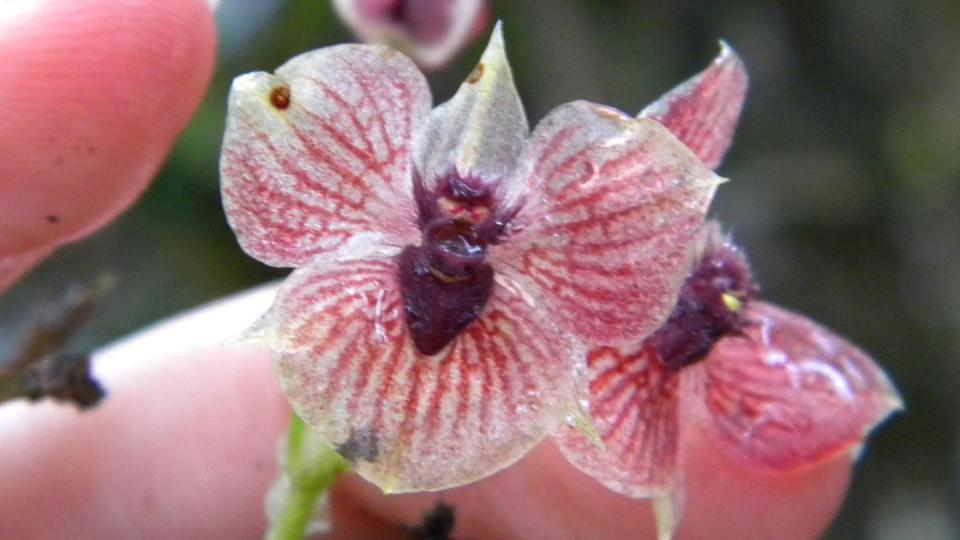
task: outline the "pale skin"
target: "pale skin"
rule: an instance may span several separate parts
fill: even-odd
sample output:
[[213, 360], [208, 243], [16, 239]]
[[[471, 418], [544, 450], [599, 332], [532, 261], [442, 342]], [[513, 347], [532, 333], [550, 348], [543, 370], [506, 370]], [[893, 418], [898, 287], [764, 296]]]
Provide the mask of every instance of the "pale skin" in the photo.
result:
[[[110, 395], [97, 409], [82, 414], [65, 405], [12, 403], [0, 407], [0, 519], [5, 533], [15, 538], [256, 538], [264, 529], [262, 499], [276, 472], [276, 444], [286, 429], [290, 410], [272, 377], [267, 351], [254, 347], [226, 347], [218, 343], [241, 330], [268, 306], [271, 290], [258, 290], [161, 324], [98, 354], [95, 368]], [[51, 157], [66, 150], [62, 137], [64, 121], [87, 128], [83, 135], [99, 151], [76, 157], [74, 180], [103, 195], [95, 197], [66, 197], [64, 191], [37, 183], [28, 201], [77, 218], [76, 228], [65, 233], [45, 232], [5, 238], [23, 252], [41, 253], [98, 228], [127, 206], [152, 176], [201, 97], [211, 74], [214, 45], [212, 19], [203, 0], [143, 2], [108, 0], [44, 0], [38, 10], [12, 9], [18, 0], [0, 0], [0, 44], [22, 68], [0, 67], [0, 142], [5, 154], [33, 156], [7, 162], [0, 183], [27, 176], [41, 177], [59, 163]], [[440, 493], [391, 496], [349, 474], [332, 488], [335, 529], [327, 538], [404, 538], [404, 525], [413, 525], [439, 498], [457, 508], [456, 538], [654, 538], [654, 524], [649, 502], [616, 495], [568, 465], [548, 440], [515, 466], [475, 484]], [[733, 463], [704, 440], [693, 438], [685, 470], [688, 502], [679, 538], [812, 538], [821, 533], [835, 516], [848, 484], [852, 464], [847, 454], [791, 474], [764, 473]], [[104, 114], [103, 81], [127, 100], [113, 100], [110, 114]], [[18, 91], [30, 97], [28, 112], [8, 106]], [[70, 28], [71, 43], [64, 42], [63, 28]], [[23, 81], [25, 65], [30, 71], [29, 85]], [[26, 216], [32, 209], [24, 203], [18, 206]], [[162, 114], [149, 115], [161, 101]], [[187, 49], [166, 46], [173, 40]]]

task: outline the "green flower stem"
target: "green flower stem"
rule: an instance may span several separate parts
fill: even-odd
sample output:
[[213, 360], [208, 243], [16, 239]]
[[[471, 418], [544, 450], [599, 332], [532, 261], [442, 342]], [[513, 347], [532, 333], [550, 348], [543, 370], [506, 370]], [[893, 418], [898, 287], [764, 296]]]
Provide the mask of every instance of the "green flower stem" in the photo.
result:
[[305, 424], [299, 416], [293, 413], [287, 438], [285, 455], [281, 459], [281, 469], [280, 476], [268, 496], [268, 516], [270, 520], [269, 528], [265, 536], [265, 540], [300, 540], [304, 538], [315, 516], [320, 498], [339, 475], [349, 469], [349, 464], [334, 450]]

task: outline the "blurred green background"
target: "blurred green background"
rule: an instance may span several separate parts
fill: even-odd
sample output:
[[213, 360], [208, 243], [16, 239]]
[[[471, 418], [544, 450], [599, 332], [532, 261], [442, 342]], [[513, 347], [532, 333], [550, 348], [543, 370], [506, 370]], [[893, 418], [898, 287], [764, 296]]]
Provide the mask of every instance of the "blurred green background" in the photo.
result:
[[[863, 346], [886, 367], [906, 398], [907, 410], [879, 429], [858, 466], [850, 495], [828, 538], [960, 538], [960, 240], [960, 1], [819, 1], [779, 4], [762, 2], [502, 0], [493, 4], [494, 17], [504, 19], [509, 56], [532, 123], [563, 102], [584, 98], [635, 113], [666, 90], [706, 66], [717, 52], [717, 38], [726, 39], [745, 59], [753, 81], [734, 147], [720, 172], [733, 180], [721, 187], [712, 213], [730, 228], [751, 256], [766, 298], [812, 316]], [[153, 186], [130, 212], [94, 237], [61, 250], [0, 301], [0, 343], [11, 343], [35, 304], [56, 299], [71, 283], [87, 283], [109, 271], [120, 283], [102, 305], [93, 324], [78, 339], [77, 348], [95, 347], [190, 306], [284, 275], [243, 255], [224, 221], [219, 199], [217, 165], [227, 89], [233, 76], [247, 71], [270, 70], [300, 51], [352, 40], [324, 0], [221, 0], [219, 68], [207, 98]], [[483, 45], [479, 42], [452, 65], [430, 77], [436, 101], [446, 100], [472, 67]]]

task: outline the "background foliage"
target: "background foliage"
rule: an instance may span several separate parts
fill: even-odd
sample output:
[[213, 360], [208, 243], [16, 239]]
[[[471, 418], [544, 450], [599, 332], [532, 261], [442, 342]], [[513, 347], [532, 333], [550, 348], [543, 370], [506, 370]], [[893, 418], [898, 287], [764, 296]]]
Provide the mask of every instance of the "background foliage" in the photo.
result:
[[[676, 1], [502, 0], [494, 5], [494, 16], [504, 20], [508, 52], [532, 123], [561, 102], [584, 98], [635, 112], [675, 84], [703, 68], [717, 52], [716, 39], [725, 38], [745, 58], [753, 81], [736, 143], [721, 173], [733, 180], [721, 188], [712, 214], [728, 226], [750, 254], [766, 298], [807, 314], [863, 345], [887, 368], [905, 396], [908, 411], [879, 429], [857, 469], [850, 496], [828, 538], [956, 538], [960, 525], [960, 145], [960, 2], [928, 0], [910, 2], [854, 0], [783, 3]], [[248, 259], [238, 248], [219, 207], [217, 164], [227, 90], [233, 75], [252, 70], [270, 70], [298, 52], [351, 39], [323, 0], [223, 0], [218, 16], [221, 44], [218, 70], [209, 95], [154, 185], [131, 211], [97, 236], [64, 249], [0, 300], [0, 342], [5, 350], [35, 305], [54, 299], [71, 283], [89, 283], [105, 271], [120, 281], [77, 346], [95, 347], [180, 310], [285, 274]], [[460, 55], [457, 63], [430, 77], [436, 100], [447, 100], [480, 54], [482, 42]]]

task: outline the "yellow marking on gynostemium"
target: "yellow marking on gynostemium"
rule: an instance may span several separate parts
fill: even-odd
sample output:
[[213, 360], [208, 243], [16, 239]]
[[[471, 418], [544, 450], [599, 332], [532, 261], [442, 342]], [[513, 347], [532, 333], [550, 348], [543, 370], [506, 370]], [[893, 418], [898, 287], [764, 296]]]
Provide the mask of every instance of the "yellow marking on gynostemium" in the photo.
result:
[[723, 293], [721, 296], [722, 300], [727, 308], [728, 309], [733, 312], [738, 313], [742, 310], [743, 304], [740, 299], [733, 295], [729, 293]]

